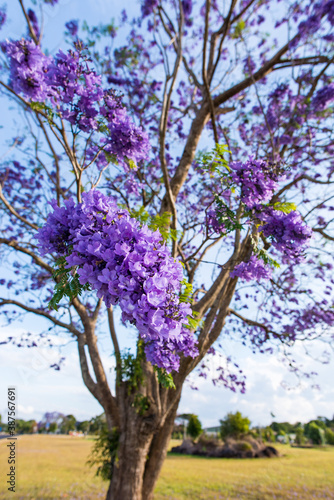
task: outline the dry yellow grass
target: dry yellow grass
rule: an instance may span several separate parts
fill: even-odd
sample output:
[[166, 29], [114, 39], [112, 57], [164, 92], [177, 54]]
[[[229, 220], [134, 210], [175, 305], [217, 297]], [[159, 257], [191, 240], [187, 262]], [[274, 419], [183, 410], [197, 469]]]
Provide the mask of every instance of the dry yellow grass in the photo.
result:
[[[277, 459], [246, 459], [242, 460], [214, 459], [169, 455], [166, 460], [156, 490], [156, 500], [184, 500], [243, 499], [260, 500], [275, 499], [284, 500], [295, 499], [312, 500], [317, 498], [334, 499], [334, 448], [316, 449], [295, 449], [285, 446], [278, 446], [282, 456]], [[91, 439], [58, 436], [35, 435], [37, 436], [19, 436], [17, 445], [18, 465], [17, 491], [14, 495], [6, 489], [7, 457], [6, 440], [0, 440], [0, 499], [5, 500], [13, 499], [57, 500], [61, 499], [76, 500], [96, 500], [104, 498], [107, 485], [95, 477], [93, 471], [85, 465], [93, 443]]]

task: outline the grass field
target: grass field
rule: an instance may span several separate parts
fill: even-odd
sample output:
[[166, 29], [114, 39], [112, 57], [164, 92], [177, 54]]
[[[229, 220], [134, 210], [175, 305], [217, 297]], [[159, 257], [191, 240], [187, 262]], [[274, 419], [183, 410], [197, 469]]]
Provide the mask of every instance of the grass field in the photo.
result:
[[[156, 490], [155, 500], [179, 500], [250, 499], [255, 500], [278, 499], [282, 500], [297, 499], [334, 499], [334, 447], [321, 449], [298, 449], [280, 445], [279, 450], [282, 456], [278, 458], [268, 459], [211, 459], [169, 455], [166, 460]], [[33, 435], [35, 436], [20, 436], [17, 442], [18, 472], [16, 493], [7, 492], [6, 477], [8, 470], [6, 440], [0, 440], [0, 499], [45, 500], [96, 500], [104, 498], [107, 485], [95, 477], [93, 471], [85, 465], [93, 443], [91, 439], [59, 436]]]

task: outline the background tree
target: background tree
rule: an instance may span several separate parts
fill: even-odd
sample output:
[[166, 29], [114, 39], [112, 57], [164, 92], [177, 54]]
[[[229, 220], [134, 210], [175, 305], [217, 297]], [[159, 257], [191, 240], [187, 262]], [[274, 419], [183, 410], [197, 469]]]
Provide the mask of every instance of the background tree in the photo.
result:
[[304, 430], [302, 427], [298, 427], [295, 432], [296, 436], [295, 439], [295, 443], [299, 445], [304, 445], [306, 441], [305, 434], [304, 435]]
[[239, 439], [244, 435], [249, 434], [250, 420], [246, 417], [242, 416], [242, 414], [238, 411], [235, 413], [228, 413], [224, 419], [220, 421], [220, 434], [222, 441], [229, 437], [236, 438], [234, 439]]
[[60, 429], [61, 433], [66, 434], [67, 434], [71, 431], [74, 431], [76, 428], [76, 420], [74, 416], [72, 415], [68, 415], [64, 417], [62, 422], [60, 426]]
[[331, 428], [327, 428], [325, 431], [325, 437], [326, 443], [330, 445], [334, 445], [334, 432]]
[[310, 439], [313, 444], [317, 445], [321, 445], [325, 444], [325, 433], [324, 429], [319, 426], [315, 421], [312, 421], [306, 425], [305, 428], [305, 435]]
[[90, 429], [91, 422], [86, 420], [85, 421], [79, 422], [77, 424], [77, 430], [83, 432], [83, 433], [87, 433], [91, 430]]
[[53, 433], [55, 433], [56, 432], [58, 427], [56, 422], [51, 422], [53, 423], [50, 423], [49, 427], [48, 432]]
[[202, 425], [197, 415], [191, 414], [189, 420], [187, 427], [187, 433], [191, 438], [195, 439], [197, 438], [201, 435], [202, 431]]
[[[3, 155], [0, 174], [1, 250], [6, 272], [1, 280], [0, 309], [5, 321], [13, 322], [24, 313], [41, 317], [52, 326], [46, 334], [65, 332], [76, 340], [84, 383], [103, 408], [112, 445], [109, 463], [115, 462], [107, 498], [150, 499], [165, 456], [185, 378], [198, 367], [205, 376], [207, 356], [220, 355], [223, 359], [213, 378], [227, 388], [245, 390], [244, 376], [223, 348], [230, 337], [258, 351], [282, 353], [292, 371], [303, 374], [291, 351], [298, 341], [329, 340], [334, 320], [332, 286], [332, 251], [333, 113], [333, 1], [321, 0], [315, 3], [282, 1], [278, 5], [272, 0], [208, 1], [196, 4], [189, 0], [143, 0], [139, 19], [127, 23], [125, 12], [120, 22], [128, 28], [128, 42], [117, 45], [115, 25], [80, 27], [74, 20], [66, 24], [68, 46], [56, 54], [48, 53], [43, 41], [43, 15], [21, 0], [17, 3], [28, 26], [23, 39], [2, 42], [1, 89], [23, 118]], [[110, 388], [100, 354], [98, 339], [107, 318], [115, 364], [115, 389]], [[116, 306], [122, 311], [122, 321], [137, 332], [138, 343], [128, 351], [123, 350], [113, 312]], [[43, 341], [29, 336], [8, 341], [34, 348]], [[62, 360], [52, 366], [59, 370]], [[2, 12], [1, 26], [7, 18]]]
[[261, 435], [262, 439], [267, 442], [275, 442], [275, 434], [272, 428], [271, 427], [267, 427], [262, 430]]

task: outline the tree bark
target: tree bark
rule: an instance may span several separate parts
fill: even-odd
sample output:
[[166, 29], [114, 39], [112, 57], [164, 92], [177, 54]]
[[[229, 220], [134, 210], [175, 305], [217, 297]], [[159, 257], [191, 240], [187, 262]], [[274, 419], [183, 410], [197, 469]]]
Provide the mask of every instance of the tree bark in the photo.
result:
[[157, 431], [152, 440], [145, 468], [142, 492], [142, 500], [152, 500], [155, 485], [160, 474], [161, 469], [167, 454], [168, 447], [171, 436], [179, 402], [179, 399], [168, 415], [162, 427]]
[[[122, 408], [120, 425], [119, 429], [120, 433], [117, 452], [117, 458], [114, 464], [111, 481], [107, 494], [106, 500], [152, 500], [155, 486], [166, 455], [180, 398], [168, 409], [168, 413], [164, 412], [168, 403], [168, 396], [171, 390], [174, 394], [174, 389], [168, 390], [162, 388], [161, 393], [165, 394], [162, 413], [160, 407], [156, 404], [153, 386], [150, 382], [155, 378], [155, 373], [147, 374], [144, 392], [150, 404], [146, 411], [142, 413], [134, 401], [135, 394], [128, 395], [126, 384], [121, 384], [119, 398], [119, 403]], [[139, 395], [144, 388], [140, 387]]]
[[118, 456], [113, 468], [112, 477], [106, 500], [143, 500], [142, 491], [144, 473], [145, 465], [150, 444], [153, 436], [152, 434], [140, 433], [140, 426], [136, 425], [138, 423], [129, 421], [125, 432], [121, 434], [118, 450]]
[[[127, 385], [122, 382], [119, 393], [119, 401], [121, 408], [121, 420], [118, 429], [120, 434], [117, 451], [117, 457], [114, 463], [111, 481], [106, 500], [143, 500], [142, 491], [145, 466], [147, 459], [150, 447], [157, 424], [157, 414], [155, 404], [150, 404], [148, 408], [144, 412], [136, 403], [135, 395], [142, 395], [140, 390], [135, 394], [129, 394]], [[149, 394], [148, 399], [153, 402]]]

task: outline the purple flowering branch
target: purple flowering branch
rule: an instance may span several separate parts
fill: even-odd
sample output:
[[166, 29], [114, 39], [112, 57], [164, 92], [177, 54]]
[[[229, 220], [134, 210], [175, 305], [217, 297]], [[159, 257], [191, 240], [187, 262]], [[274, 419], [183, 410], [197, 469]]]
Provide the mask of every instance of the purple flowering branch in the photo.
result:
[[30, 18], [24, 6], [23, 1], [24, 0], [19, 0], [20, 5], [24, 16], [28, 26], [29, 30], [29, 32], [32, 38], [36, 45], [39, 45], [41, 39], [36, 32], [34, 28]]

